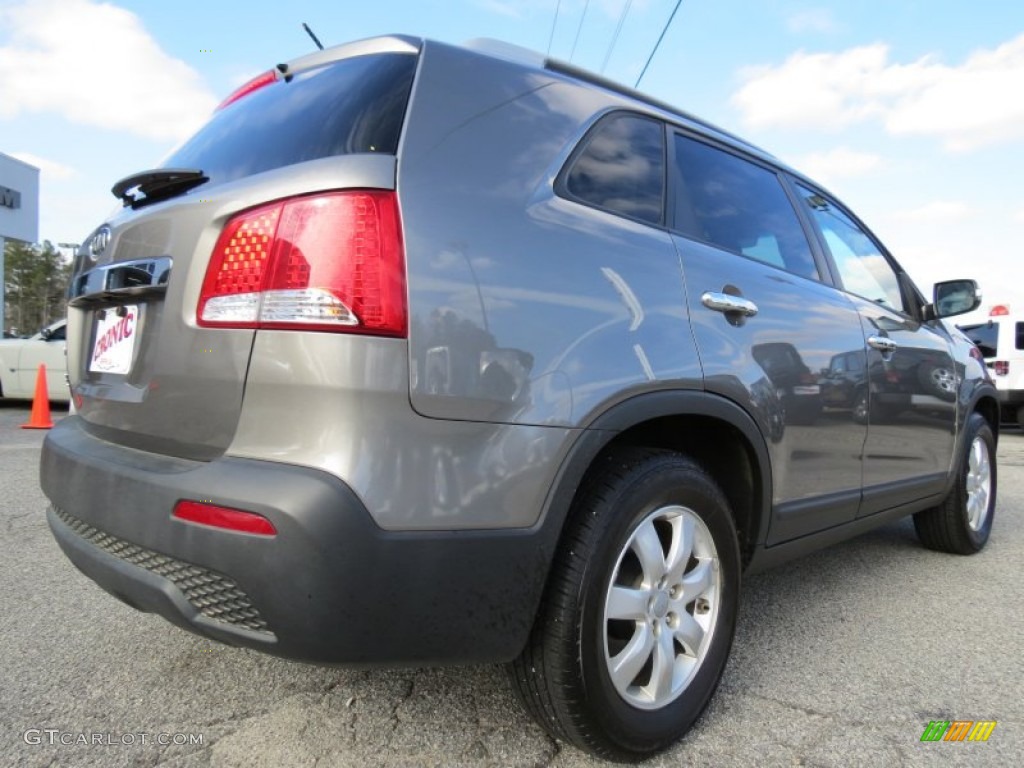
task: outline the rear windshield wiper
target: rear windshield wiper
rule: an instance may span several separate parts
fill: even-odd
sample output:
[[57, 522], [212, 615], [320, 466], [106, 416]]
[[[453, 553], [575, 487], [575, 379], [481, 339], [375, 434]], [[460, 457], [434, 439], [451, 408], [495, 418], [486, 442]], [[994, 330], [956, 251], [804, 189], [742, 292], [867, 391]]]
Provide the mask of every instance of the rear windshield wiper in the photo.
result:
[[119, 181], [112, 187], [111, 192], [122, 201], [123, 205], [136, 208], [181, 194], [210, 180], [201, 170], [168, 168], [143, 171], [129, 176]]

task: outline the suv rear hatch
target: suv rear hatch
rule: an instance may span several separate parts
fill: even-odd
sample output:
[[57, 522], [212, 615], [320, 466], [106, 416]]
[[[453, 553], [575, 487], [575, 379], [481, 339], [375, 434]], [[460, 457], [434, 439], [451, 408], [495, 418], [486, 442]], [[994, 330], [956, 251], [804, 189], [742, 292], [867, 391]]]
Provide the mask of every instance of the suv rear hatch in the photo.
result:
[[[172, 153], [155, 173], [137, 175], [114, 187], [126, 207], [90, 236], [78, 253], [69, 293], [68, 369], [74, 398], [85, 428], [97, 437], [142, 450], [206, 461], [224, 453], [238, 423], [252, 343], [259, 328], [405, 335], [405, 315], [370, 307], [366, 297], [346, 293], [351, 282], [360, 286], [369, 279], [363, 264], [366, 227], [377, 227], [393, 261], [402, 259], [394, 193], [396, 152], [418, 58], [419, 42], [408, 38], [378, 38], [316, 53], [266, 73], [227, 98], [202, 129]], [[374, 289], [386, 296], [405, 289], [392, 278]], [[332, 294], [313, 283], [320, 277], [344, 285]], [[353, 251], [337, 257], [338, 242]], [[320, 248], [320, 262], [308, 255]]]

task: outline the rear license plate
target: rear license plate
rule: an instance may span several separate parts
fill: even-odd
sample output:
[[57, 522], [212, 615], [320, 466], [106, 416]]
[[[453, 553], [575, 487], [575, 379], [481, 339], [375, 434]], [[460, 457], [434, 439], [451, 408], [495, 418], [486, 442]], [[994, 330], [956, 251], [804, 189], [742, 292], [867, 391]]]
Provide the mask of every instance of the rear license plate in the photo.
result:
[[134, 347], [137, 334], [139, 311], [138, 305], [129, 305], [115, 309], [109, 309], [97, 314], [95, 339], [88, 371], [102, 373], [125, 374], [129, 373], [132, 365]]

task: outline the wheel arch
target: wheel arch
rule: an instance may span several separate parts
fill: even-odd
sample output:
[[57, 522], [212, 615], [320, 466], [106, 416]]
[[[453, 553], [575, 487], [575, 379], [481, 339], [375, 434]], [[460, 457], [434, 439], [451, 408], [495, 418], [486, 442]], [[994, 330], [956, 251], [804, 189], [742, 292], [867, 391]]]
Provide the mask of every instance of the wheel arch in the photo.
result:
[[767, 446], [752, 417], [733, 401], [702, 391], [660, 391], [636, 396], [616, 404], [592, 418], [567, 454], [545, 505], [544, 522], [560, 539], [577, 492], [601, 456], [619, 446], [638, 446], [671, 449], [687, 454], [710, 474], [728, 499], [740, 541], [742, 565], [745, 569], [758, 546], [762, 546], [768, 527], [771, 503], [771, 465]]

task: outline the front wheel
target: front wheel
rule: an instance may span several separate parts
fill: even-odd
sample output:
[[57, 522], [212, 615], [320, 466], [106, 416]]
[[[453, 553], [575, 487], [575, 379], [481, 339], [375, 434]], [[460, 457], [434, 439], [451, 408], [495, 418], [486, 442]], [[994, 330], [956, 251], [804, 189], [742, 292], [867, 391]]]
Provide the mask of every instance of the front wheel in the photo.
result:
[[607, 454], [591, 474], [574, 505], [530, 643], [510, 669], [514, 687], [527, 709], [550, 734], [607, 759], [635, 762], [661, 750], [685, 734], [705, 708], [720, 679], [730, 649], [736, 619], [740, 561], [735, 527], [726, 498], [708, 474], [689, 458], [666, 450], [624, 449]]
[[913, 515], [915, 528], [923, 544], [930, 549], [959, 554], [972, 554], [981, 550], [988, 541], [994, 517], [996, 496], [995, 438], [988, 423], [980, 414], [972, 413], [968, 419], [964, 436], [964, 448], [953, 487], [941, 504]]

